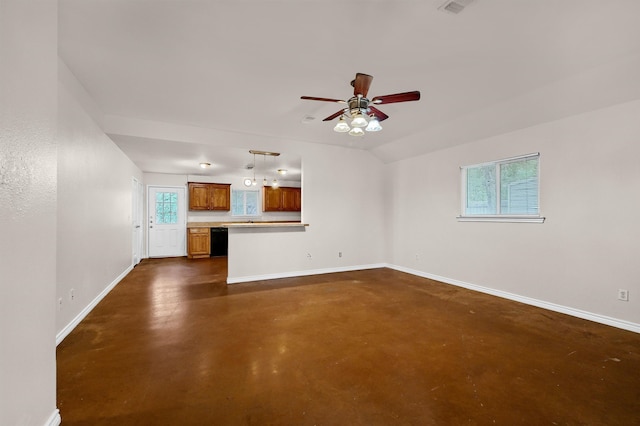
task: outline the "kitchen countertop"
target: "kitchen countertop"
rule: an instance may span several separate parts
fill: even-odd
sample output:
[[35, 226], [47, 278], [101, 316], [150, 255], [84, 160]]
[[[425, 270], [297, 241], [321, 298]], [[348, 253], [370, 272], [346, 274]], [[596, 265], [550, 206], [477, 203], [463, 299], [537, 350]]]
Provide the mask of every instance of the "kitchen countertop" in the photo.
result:
[[300, 227], [309, 226], [309, 224], [299, 222], [287, 221], [256, 221], [254, 222], [187, 222], [187, 228], [213, 228], [217, 227], [232, 228], [248, 228], [271, 227]]

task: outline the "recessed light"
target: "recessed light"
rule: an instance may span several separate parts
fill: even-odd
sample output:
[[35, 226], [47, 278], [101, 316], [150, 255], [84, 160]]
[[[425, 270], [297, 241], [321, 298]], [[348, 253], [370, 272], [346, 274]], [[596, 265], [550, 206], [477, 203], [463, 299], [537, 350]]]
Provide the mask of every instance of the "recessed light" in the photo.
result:
[[279, 169], [277, 170], [278, 174], [282, 175], [286, 175], [287, 174], [287, 170], [285, 169]]
[[205, 162], [201, 162], [200, 165], [200, 167], [204, 169], [210, 167], [211, 165], [211, 163]]

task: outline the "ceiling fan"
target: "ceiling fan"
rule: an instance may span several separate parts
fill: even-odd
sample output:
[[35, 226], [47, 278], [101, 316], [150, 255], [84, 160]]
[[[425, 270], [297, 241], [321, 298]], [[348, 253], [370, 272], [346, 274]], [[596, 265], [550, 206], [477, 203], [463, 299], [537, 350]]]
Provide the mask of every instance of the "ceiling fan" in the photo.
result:
[[[347, 132], [351, 135], [356, 136], [360, 136], [364, 135], [364, 130], [372, 132], [378, 131], [382, 129], [379, 123], [390, 117], [372, 105], [416, 101], [420, 99], [420, 92], [416, 91], [406, 92], [374, 97], [370, 100], [366, 97], [373, 78], [370, 74], [357, 73], [355, 79], [350, 82], [354, 89], [354, 96], [346, 100], [341, 100], [329, 98], [302, 96], [301, 99], [340, 103], [347, 104], [347, 107], [325, 118], [323, 121], [330, 121], [340, 116], [338, 124], [333, 128], [337, 132]], [[351, 128], [346, 121], [347, 117], [351, 118]]]

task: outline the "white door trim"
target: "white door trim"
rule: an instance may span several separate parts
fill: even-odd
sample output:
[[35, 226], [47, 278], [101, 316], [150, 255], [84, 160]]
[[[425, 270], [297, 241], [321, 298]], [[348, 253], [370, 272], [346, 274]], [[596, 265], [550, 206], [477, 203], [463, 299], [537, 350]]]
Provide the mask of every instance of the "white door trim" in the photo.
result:
[[132, 265], [135, 267], [141, 260], [143, 256], [144, 232], [143, 226], [144, 220], [144, 188], [142, 183], [136, 177], [132, 177], [132, 241]]

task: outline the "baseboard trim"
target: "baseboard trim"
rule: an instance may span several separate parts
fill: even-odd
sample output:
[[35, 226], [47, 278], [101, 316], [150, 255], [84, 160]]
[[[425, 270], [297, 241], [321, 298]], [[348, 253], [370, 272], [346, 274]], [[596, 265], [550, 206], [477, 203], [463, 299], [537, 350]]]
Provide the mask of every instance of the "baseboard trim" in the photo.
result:
[[45, 426], [57, 426], [61, 425], [61, 418], [60, 414], [59, 409], [55, 409], [45, 424]]
[[357, 265], [334, 268], [318, 269], [299, 271], [259, 275], [239, 277], [227, 278], [227, 284], [232, 284], [255, 281], [268, 280], [283, 278], [288, 278], [332, 273], [341, 272], [346, 272], [359, 270], [374, 269], [386, 267], [386, 264], [381, 263], [379, 264]]
[[640, 324], [627, 321], [585, 311], [532, 298], [511, 293], [453, 279], [400, 266], [387, 264], [386, 266], [392, 269], [418, 276], [484, 293], [530, 305], [576, 317], [634, 332], [640, 334]]
[[85, 318], [106, 295], [135, 267], [131, 265], [117, 277], [95, 298], [68, 324], [56, 335], [56, 346], [60, 344], [69, 333]]

